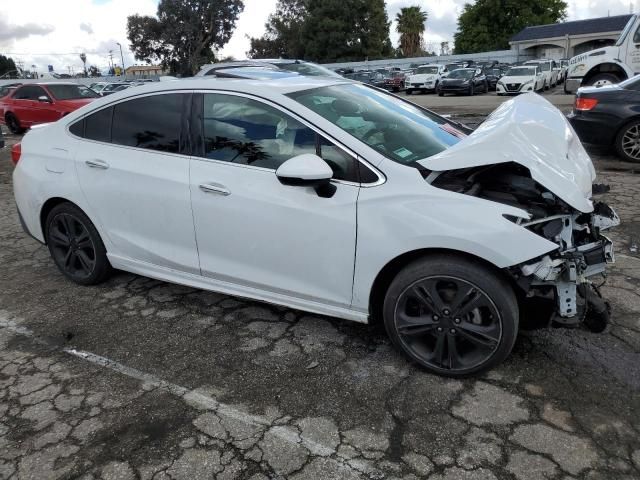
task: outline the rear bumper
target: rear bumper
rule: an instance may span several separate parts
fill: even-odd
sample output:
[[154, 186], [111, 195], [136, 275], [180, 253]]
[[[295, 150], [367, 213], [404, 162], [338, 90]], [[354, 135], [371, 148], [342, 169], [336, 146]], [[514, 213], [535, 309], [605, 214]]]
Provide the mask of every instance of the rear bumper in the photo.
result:
[[603, 115], [595, 113], [578, 113], [572, 112], [567, 117], [570, 123], [576, 132], [581, 141], [588, 144], [602, 146], [609, 146], [613, 144], [618, 128], [619, 120], [608, 115]]

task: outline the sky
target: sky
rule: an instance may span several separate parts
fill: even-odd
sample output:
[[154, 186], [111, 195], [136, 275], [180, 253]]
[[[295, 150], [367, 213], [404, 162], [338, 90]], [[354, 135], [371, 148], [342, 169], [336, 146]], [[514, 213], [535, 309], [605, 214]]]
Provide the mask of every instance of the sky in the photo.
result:
[[[0, 52], [22, 62], [29, 70], [33, 64], [38, 71], [45, 71], [48, 65], [53, 65], [56, 72], [79, 71], [83, 67], [78, 55], [84, 51], [87, 56], [87, 64], [106, 69], [111, 51], [116, 62], [121, 65], [118, 41], [122, 46], [125, 65], [140, 64], [129, 50], [126, 35], [126, 17], [133, 14], [155, 15], [158, 0], [0, 0]], [[429, 13], [425, 36], [427, 44], [439, 45], [442, 40], [451, 42], [456, 28], [456, 21], [466, 0], [387, 0], [387, 8], [390, 19], [394, 19], [397, 12], [404, 6], [419, 5]], [[276, 0], [244, 0], [245, 8], [238, 21], [232, 40], [218, 53], [222, 56], [232, 56], [238, 59], [246, 58], [246, 52], [249, 48], [248, 36], [260, 36], [264, 31], [264, 26], [269, 14], [275, 10]], [[570, 20], [629, 13], [630, 0], [568, 0]], [[394, 22], [391, 27], [391, 41], [397, 46], [398, 39]], [[640, 12], [640, 0], [633, 0], [634, 10]]]

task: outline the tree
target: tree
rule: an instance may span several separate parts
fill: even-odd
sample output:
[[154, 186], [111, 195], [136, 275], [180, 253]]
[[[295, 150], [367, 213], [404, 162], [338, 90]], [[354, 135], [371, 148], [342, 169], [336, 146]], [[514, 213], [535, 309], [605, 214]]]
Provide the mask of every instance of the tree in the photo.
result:
[[86, 65], [87, 58], [85, 53], [81, 53], [80, 56], [79, 56], [83, 64], [83, 69], [84, 75], [86, 78], [87, 74], [87, 70]]
[[101, 76], [101, 73], [99, 69], [95, 65], [91, 65], [88, 70], [88, 76], [91, 77], [97, 77]]
[[302, 41], [302, 30], [307, 12], [307, 0], [278, 0], [275, 12], [269, 16], [268, 21], [265, 25], [267, 32], [260, 38], [250, 38], [251, 46], [247, 56], [251, 58], [302, 58], [304, 54], [304, 45]]
[[445, 56], [450, 55], [450, 53], [449, 42], [445, 41], [444, 41], [440, 43], [440, 54], [441, 56]]
[[384, 0], [307, 0], [307, 14], [302, 30], [302, 43], [304, 47], [304, 58], [312, 61], [323, 62], [361, 60], [365, 58], [374, 59], [382, 58], [390, 55], [392, 50], [388, 35], [390, 25], [386, 11]]
[[1, 76], [10, 72], [18, 71], [17, 70], [17, 69], [13, 59], [10, 58], [2, 55], [0, 55], [0, 76]]
[[244, 8], [243, 0], [160, 0], [156, 17], [133, 15], [127, 18], [127, 35], [136, 59], [149, 63], [158, 62], [172, 73], [187, 76], [195, 74], [202, 64], [213, 61], [215, 57], [212, 48], [217, 50], [223, 47], [230, 39], [238, 17]]
[[534, 25], [551, 24], [565, 19], [567, 15], [567, 3], [563, 0], [478, 0], [473, 4], [466, 4], [458, 20], [458, 30], [454, 36], [456, 54], [470, 53], [508, 49], [511, 37], [527, 26]]
[[404, 57], [413, 57], [421, 55], [422, 38], [425, 30], [425, 23], [429, 15], [418, 6], [400, 8], [400, 12], [396, 15], [397, 24], [396, 29], [400, 36], [400, 49]]

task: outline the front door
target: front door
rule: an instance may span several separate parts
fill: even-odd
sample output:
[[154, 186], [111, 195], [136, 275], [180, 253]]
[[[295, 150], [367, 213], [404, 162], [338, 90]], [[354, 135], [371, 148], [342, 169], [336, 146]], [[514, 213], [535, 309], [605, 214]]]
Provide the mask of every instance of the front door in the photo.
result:
[[[191, 159], [191, 188], [193, 212], [202, 274], [222, 282], [310, 301], [319, 301], [343, 308], [349, 307], [351, 302], [356, 236], [356, 205], [360, 186], [357, 182], [355, 160], [336, 146], [318, 135], [311, 129], [274, 106], [258, 100], [238, 95], [212, 93], [202, 95], [197, 119], [193, 123], [202, 133], [197, 135], [202, 140], [198, 154]], [[274, 171], [287, 159], [303, 153], [320, 153], [333, 168], [337, 189], [331, 198], [320, 197], [312, 187], [284, 186], [278, 180]]]
[[93, 214], [114, 248], [109, 254], [194, 274], [200, 274], [191, 210], [189, 180], [189, 155], [180, 155], [183, 104], [190, 98], [187, 94], [169, 93], [130, 99], [99, 111], [85, 118], [83, 126], [76, 130], [75, 125], [70, 128], [85, 139], [77, 143], [76, 164], [81, 187]]

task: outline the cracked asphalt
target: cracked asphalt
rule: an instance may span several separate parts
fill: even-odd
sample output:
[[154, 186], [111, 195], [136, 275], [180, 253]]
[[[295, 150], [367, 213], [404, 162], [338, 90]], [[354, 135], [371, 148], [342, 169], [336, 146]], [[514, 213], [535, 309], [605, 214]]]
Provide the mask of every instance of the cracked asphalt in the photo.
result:
[[612, 324], [604, 334], [559, 329], [522, 332], [509, 360], [485, 376], [461, 381], [439, 378], [419, 370], [394, 351], [381, 329], [120, 273], [101, 286], [87, 288], [74, 285], [59, 275], [45, 248], [22, 233], [13, 202], [9, 152], [0, 150], [0, 479], [251, 479], [360, 479], [499, 480], [640, 479], [640, 254], [629, 247], [640, 239], [640, 176], [605, 152], [594, 154], [601, 181], [612, 186], [605, 198], [618, 212], [624, 224], [613, 233], [617, 258], [602, 292], [613, 304]]

